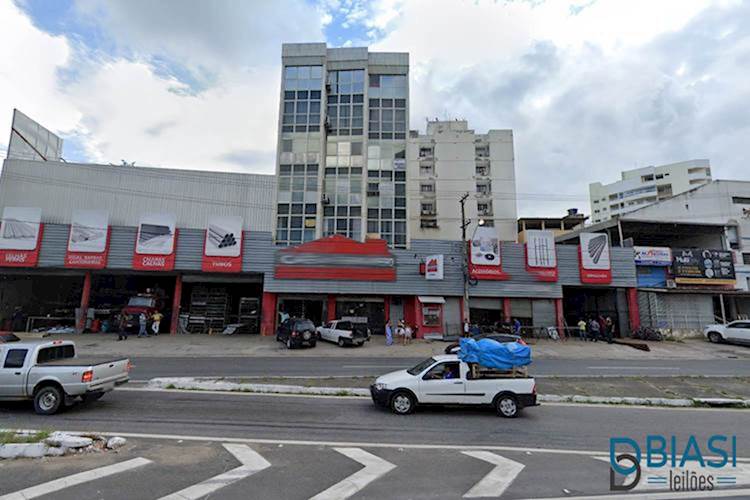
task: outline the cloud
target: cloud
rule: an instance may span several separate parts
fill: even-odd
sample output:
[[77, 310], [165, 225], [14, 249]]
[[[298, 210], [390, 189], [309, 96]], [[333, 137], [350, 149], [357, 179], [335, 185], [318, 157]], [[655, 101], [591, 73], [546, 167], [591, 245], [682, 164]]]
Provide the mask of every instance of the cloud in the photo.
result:
[[[750, 4], [738, 2], [683, 1], [679, 2], [609, 1], [537, 2], [431, 1], [417, 0], [396, 5], [396, 12], [391, 11], [392, 0], [381, 2], [384, 11], [393, 13], [382, 26], [382, 35], [370, 50], [410, 51], [411, 128], [423, 128], [424, 117], [468, 118], [470, 126], [480, 132], [492, 128], [512, 128], [514, 132], [520, 215], [554, 215], [573, 205], [588, 211], [588, 182], [597, 181], [611, 182], [618, 179], [620, 170], [693, 158], [711, 158], [715, 177], [746, 178], [747, 150], [740, 139], [750, 132], [748, 113], [743, 113], [750, 91], [744, 81], [750, 54]], [[538, 193], [551, 193], [542, 200]]]

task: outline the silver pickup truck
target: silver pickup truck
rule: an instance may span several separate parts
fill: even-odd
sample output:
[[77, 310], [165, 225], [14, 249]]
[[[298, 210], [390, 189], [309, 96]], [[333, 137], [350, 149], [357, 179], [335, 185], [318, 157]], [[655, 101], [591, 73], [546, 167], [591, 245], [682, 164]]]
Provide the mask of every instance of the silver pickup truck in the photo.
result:
[[75, 345], [72, 341], [55, 340], [53, 341], [23, 341], [0, 344], [0, 401], [33, 400], [35, 410], [38, 414], [49, 415], [54, 414], [66, 405], [73, 404], [76, 400], [89, 401], [96, 400], [119, 385], [129, 381], [130, 362], [128, 358], [120, 358], [109, 360], [80, 358], [76, 356]]

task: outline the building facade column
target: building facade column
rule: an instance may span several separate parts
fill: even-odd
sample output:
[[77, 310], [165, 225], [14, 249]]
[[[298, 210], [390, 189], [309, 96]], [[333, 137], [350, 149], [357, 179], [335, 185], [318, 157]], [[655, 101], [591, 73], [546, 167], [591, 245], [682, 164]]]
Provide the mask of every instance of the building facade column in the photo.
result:
[[277, 305], [277, 294], [270, 292], [263, 292], [261, 310], [261, 335], [267, 336], [271, 336], [275, 335], [276, 331]]
[[502, 297], [502, 305], [503, 321], [507, 323], [511, 321], [512, 317], [511, 304], [511, 299], [508, 297]]
[[175, 281], [175, 285], [173, 297], [172, 308], [172, 314], [170, 324], [170, 334], [174, 335], [178, 332], [179, 320], [181, 306], [182, 284], [182, 274], [177, 274]]
[[80, 303], [79, 309], [80, 313], [76, 327], [77, 333], [82, 333], [86, 326], [87, 316], [90, 300], [91, 284], [92, 278], [90, 272], [85, 272], [84, 278]]
[[631, 331], [640, 328], [640, 317], [637, 293], [637, 288], [627, 288], [627, 298], [628, 308], [629, 322]]
[[555, 298], [554, 303], [556, 325], [559, 335], [561, 339], [565, 339], [567, 336], [567, 332], [565, 331], [565, 327], [563, 309], [563, 302], [562, 298]]
[[328, 321], [332, 321], [336, 320], [336, 297], [334, 294], [330, 294], [327, 296], [326, 319]]

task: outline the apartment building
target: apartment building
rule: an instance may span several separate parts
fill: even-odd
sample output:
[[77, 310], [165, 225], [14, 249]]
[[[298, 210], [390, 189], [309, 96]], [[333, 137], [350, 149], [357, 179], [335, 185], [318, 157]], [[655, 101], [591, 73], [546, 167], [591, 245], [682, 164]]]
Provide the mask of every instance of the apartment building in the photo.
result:
[[695, 159], [686, 161], [658, 166], [651, 166], [621, 172], [621, 181], [605, 185], [599, 182], [591, 183], [589, 187], [591, 208], [591, 223], [599, 223], [610, 219], [614, 216], [628, 213], [641, 208], [648, 204], [663, 200], [710, 182], [712, 178], [710, 164], [708, 159]]
[[383, 238], [393, 247], [405, 247], [407, 242], [406, 159], [409, 94], [409, 61], [407, 53], [374, 53], [365, 48], [327, 48], [325, 43], [283, 44], [276, 173], [278, 177], [276, 212], [275, 242], [281, 245], [294, 245], [336, 234], [362, 241], [366, 236]]
[[484, 134], [478, 134], [469, 128], [466, 120], [428, 121], [425, 135], [412, 130], [407, 145], [408, 199], [410, 217], [409, 234], [412, 239], [461, 240], [461, 217], [459, 199], [466, 193], [471, 194], [465, 205], [466, 217], [471, 219], [475, 224], [482, 220], [484, 225], [496, 227], [499, 238], [504, 241], [515, 241], [517, 234], [517, 218], [513, 139], [512, 130], [491, 130]]

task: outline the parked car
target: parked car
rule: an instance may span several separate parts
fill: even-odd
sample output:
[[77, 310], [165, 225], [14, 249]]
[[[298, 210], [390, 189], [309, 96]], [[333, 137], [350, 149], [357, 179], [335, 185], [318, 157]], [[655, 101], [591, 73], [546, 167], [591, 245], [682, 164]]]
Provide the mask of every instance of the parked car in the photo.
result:
[[69, 340], [16, 342], [0, 345], [0, 401], [33, 400], [36, 413], [44, 415], [54, 414], [62, 408], [79, 400], [86, 401], [97, 400], [117, 386], [129, 381], [130, 362], [128, 358], [116, 358], [102, 362], [77, 357], [74, 343]]
[[347, 346], [362, 346], [366, 341], [370, 340], [370, 332], [366, 324], [353, 322], [348, 320], [334, 320], [323, 325], [317, 328], [317, 335], [319, 339], [337, 343], [340, 347]]
[[289, 318], [280, 324], [276, 333], [276, 340], [284, 343], [288, 349], [296, 348], [306, 344], [314, 348], [316, 344], [317, 336], [314, 324], [309, 319], [301, 318]]
[[709, 325], [704, 328], [704, 336], [710, 341], [714, 343], [725, 342], [729, 342], [743, 344], [750, 344], [750, 320], [739, 320], [724, 324], [715, 324]]
[[[472, 336], [473, 339], [478, 340], [487, 338], [502, 343], [518, 342], [525, 345], [525, 341], [519, 336], [505, 333], [492, 333], [488, 334], [481, 334]], [[448, 345], [444, 350], [445, 354], [456, 354], [459, 350], [459, 342], [455, 342]]]
[[0, 344], [5, 343], [16, 342], [20, 341], [20, 338], [12, 333], [8, 332], [2, 332], [4, 333], [0, 333]]
[[396, 414], [403, 415], [412, 413], [418, 405], [490, 405], [496, 409], [498, 415], [509, 418], [516, 417], [522, 408], [537, 406], [536, 385], [533, 377], [512, 372], [502, 372], [463, 362], [454, 354], [436, 356], [426, 359], [410, 369], [397, 371], [378, 377], [370, 389], [372, 400], [377, 405], [388, 407]]

